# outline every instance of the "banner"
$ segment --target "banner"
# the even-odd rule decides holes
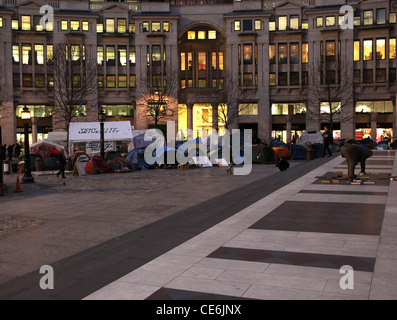
[[[69,138],[70,142],[81,142],[100,141],[100,122],[71,122],[69,129]],[[104,122],[104,141],[121,141],[132,140],[132,134],[131,123],[128,121],[119,121],[115,122]]]

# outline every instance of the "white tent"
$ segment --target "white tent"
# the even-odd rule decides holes
[[[99,122],[71,122],[69,126],[69,149],[72,151],[71,147],[77,143],[86,143],[86,152],[90,155],[99,154],[101,134]],[[104,122],[104,131],[105,151],[115,150],[115,145],[116,141],[127,141],[131,144],[133,138],[131,124],[129,121],[117,121],[113,122]]]

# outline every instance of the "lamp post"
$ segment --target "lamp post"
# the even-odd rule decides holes
[[[100,157],[101,155],[102,159],[105,159],[105,155],[104,138],[104,124],[106,117],[106,115],[103,109],[101,109],[98,115],[98,117],[100,121]]]
[[[35,182],[33,177],[31,174],[30,161],[29,140],[29,123],[31,119],[31,114],[28,108],[25,106],[21,113],[21,117],[23,121],[24,125],[25,143],[25,162],[24,175],[22,179],[22,183],[33,183]]]

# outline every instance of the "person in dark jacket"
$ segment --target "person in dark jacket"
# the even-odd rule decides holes
[[[356,144],[345,144],[341,149],[342,156],[346,158],[348,165],[348,176],[350,181],[352,181],[356,178],[355,171],[355,167],[359,162],[361,166],[361,174],[367,175],[365,171],[366,164],[366,160],[374,154],[371,150]]]
[[[64,154],[61,151],[59,155],[60,167],[61,165],[59,172],[58,171],[57,176],[58,178],[60,174],[62,174],[62,178],[66,178],[65,175],[66,158]]]
[[[324,147],[322,157],[324,157],[326,153],[328,153],[328,157],[332,156],[332,153],[330,149],[330,145],[332,142],[332,135],[328,127],[326,126],[324,127],[325,131],[323,133],[323,137]]]
[[[19,159],[21,152],[21,146],[18,142],[15,147],[15,156],[18,160]]]
[[[7,149],[8,153],[9,161],[13,161],[12,160],[14,145],[9,145]]]
[[[1,160],[5,160],[6,158],[6,152],[7,148],[5,143],[3,147],[3,145],[0,145],[0,158]]]

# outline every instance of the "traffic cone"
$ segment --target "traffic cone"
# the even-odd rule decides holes
[[[20,183],[19,176],[17,177],[16,190],[14,192],[16,193],[23,192],[21,189]]]

